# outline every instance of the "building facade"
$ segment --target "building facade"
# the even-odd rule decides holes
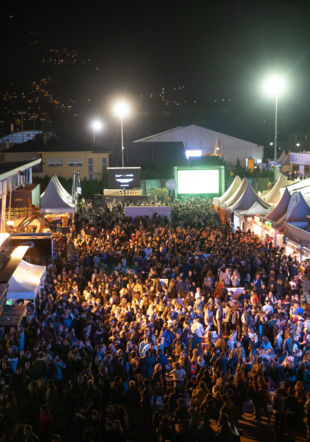
[[[48,151],[43,151],[39,152],[42,159],[42,171],[36,175],[42,177],[46,176],[51,177],[55,175],[68,179],[71,178],[76,170],[80,172],[80,178],[90,180],[98,179],[98,180],[102,179],[103,173],[107,167],[109,167],[109,152],[95,152],[91,150],[75,150],[70,151],[50,150]]]
[[[184,157],[196,156],[199,155],[203,156],[208,155],[218,155],[222,157],[226,163],[235,165],[239,159],[241,166],[246,166],[249,159],[253,159],[255,165],[262,163],[264,150],[263,146],[248,141],[192,124],[187,126],[182,126],[160,133],[149,136],[135,141],[137,143],[150,143],[154,144],[175,143],[182,143],[184,150]]]
[[[35,146],[27,145],[16,145],[9,149],[0,152],[0,162],[31,161],[37,159],[41,159],[39,167],[33,169],[33,175],[40,177],[51,177],[55,175],[65,178],[71,178],[76,170],[79,170],[81,179],[85,179],[92,180],[96,179],[100,180],[104,171],[109,165],[110,152],[106,150],[99,148],[94,149],[82,146],[73,145],[69,147],[65,144],[56,146],[44,146],[40,145],[35,151]]]

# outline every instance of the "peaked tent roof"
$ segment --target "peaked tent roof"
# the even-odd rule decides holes
[[[310,232],[306,230],[300,228],[292,224],[288,223],[284,223],[283,230],[283,232],[288,238],[302,246],[309,248],[310,248]]]
[[[292,184],[287,187],[290,193],[298,192],[301,192],[305,198],[310,199],[310,178],[303,180],[301,180]]]
[[[281,217],[277,220],[278,221],[272,222],[273,229],[274,228],[275,228],[279,230],[280,231],[282,231],[282,229],[285,223],[286,218],[286,214],[285,214]]]
[[[235,203],[240,197],[243,193],[249,183],[247,178],[243,178],[243,179],[240,185],[233,195],[224,202],[223,205],[227,207],[227,208]]]
[[[50,181],[44,193],[42,193],[40,201],[40,205],[42,212],[51,213],[76,212],[76,206],[72,201],[72,197],[64,188],[61,184],[57,176],[53,176]]]
[[[237,175],[229,187],[226,191],[226,192],[222,194],[222,196],[218,198],[219,205],[220,204],[222,204],[230,198],[237,190],[240,186],[242,182],[240,177]]]
[[[286,153],[285,150],[283,150],[280,156],[277,160],[277,163],[283,165],[291,164],[290,163],[290,152]]]
[[[142,138],[134,141],[135,143],[144,142],[168,142],[183,141],[185,132],[193,131],[197,133],[202,133],[206,136],[210,136],[213,140],[212,145],[212,150],[214,147],[214,143],[217,139],[219,135],[225,136],[232,140],[238,140],[246,143],[250,145],[257,146],[257,144],[228,134],[223,133],[210,129],[204,127],[196,124],[191,124],[183,126],[178,126],[174,128]]]
[[[271,209],[266,208],[263,206],[257,201],[248,209],[240,212],[240,215],[247,216],[263,216],[267,214],[270,210]]]
[[[46,271],[46,267],[32,264],[22,260],[10,279],[9,284],[7,295],[7,299],[34,299],[39,291],[41,283]]]
[[[297,222],[306,221],[308,216],[310,215],[310,208],[304,199],[302,194],[299,192],[292,194],[287,210],[286,217],[286,222]]]
[[[247,183],[247,185],[242,194],[234,204],[228,207],[228,210],[233,211],[238,211],[242,210],[243,211],[249,209],[255,202],[259,202],[262,207],[269,208],[268,204],[263,201],[255,191],[249,183]]]
[[[288,181],[286,177],[282,174],[281,174],[276,182],[270,191],[262,197],[263,200],[269,204],[273,205],[278,203],[280,201],[281,197],[281,188],[285,187],[288,185]]]
[[[287,187],[286,187],[282,196],[279,202],[275,208],[268,214],[267,219],[271,221],[276,222],[278,221],[286,214],[287,210],[291,197]]]

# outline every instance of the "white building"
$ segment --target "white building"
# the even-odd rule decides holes
[[[214,153],[220,151],[222,157],[228,164],[236,164],[238,159],[243,167],[249,158],[254,159],[254,164],[259,164],[262,162],[264,149],[263,146],[225,134],[218,132],[193,124],[192,125],[176,127],[167,131],[149,136],[135,141],[137,143],[143,142],[156,143],[170,143],[174,142],[183,143],[184,147],[184,154],[187,156],[209,155]]]

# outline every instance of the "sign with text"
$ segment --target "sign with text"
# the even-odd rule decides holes
[[[111,189],[132,189],[140,187],[140,177],[141,167],[132,167],[116,168],[110,167],[112,168],[107,168],[108,174],[108,187]]]

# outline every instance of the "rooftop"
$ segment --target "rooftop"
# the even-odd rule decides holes
[[[43,152],[66,151],[87,151],[96,153],[110,153],[111,149],[107,148],[107,146],[98,143],[95,146],[90,143],[80,139],[76,139],[72,138],[68,139],[67,138],[59,139],[55,136],[49,137],[44,143],[42,134],[39,134],[32,140],[22,144],[16,144],[9,148],[4,150],[4,152],[30,152],[39,153]]]
[[[0,163],[0,180],[3,180],[15,175],[16,175],[41,163],[41,159],[36,159],[30,162],[21,161],[13,162],[4,162]]]

